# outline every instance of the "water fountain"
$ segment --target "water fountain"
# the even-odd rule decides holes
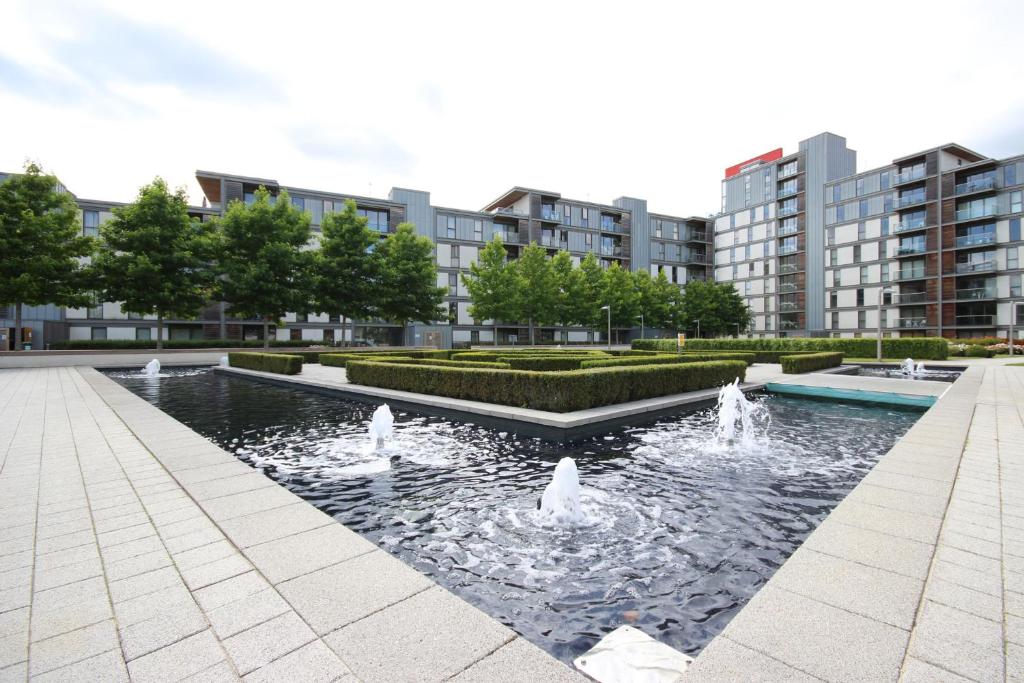
[[[391,439],[392,435],[394,418],[389,407],[386,403],[380,406],[374,411],[368,431],[371,441],[377,449],[382,448],[386,439]]]
[[[148,378],[153,378],[159,375],[161,368],[161,363],[157,359],[153,359],[145,365],[142,371],[143,375]]]
[[[544,521],[560,526],[575,526],[583,524],[586,520],[580,501],[580,487],[576,462],[571,457],[563,457],[556,466],[552,479],[546,487],[539,502],[540,516]]]
[[[758,425],[767,418],[767,413],[763,405],[748,400],[743,392],[739,387],[738,377],[732,384],[728,384],[722,387],[719,393],[717,410],[718,416],[717,436],[720,442],[730,442],[738,440],[742,443],[749,444],[757,437]]]
[[[228,356],[224,355],[226,356],[221,356],[219,360],[219,366],[221,367],[225,367],[225,368],[230,366]]]

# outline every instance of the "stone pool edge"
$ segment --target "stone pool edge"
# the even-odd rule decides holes
[[[316,640],[336,654],[360,681],[412,679],[436,670],[440,679],[460,681],[517,680],[586,681],[582,676],[475,607],[376,546],[159,409],[93,368],[74,368],[236,550],[316,636]]]

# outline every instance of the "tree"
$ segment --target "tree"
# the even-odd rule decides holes
[[[578,281],[577,286],[580,293],[577,309],[574,316],[577,323],[588,327],[588,339],[593,342],[593,328],[603,324],[605,314],[601,311],[605,273],[593,252],[588,252],[581,261],[578,271]]]
[[[554,323],[557,306],[557,297],[555,289],[555,280],[550,261],[547,256],[547,250],[534,242],[524,248],[516,264],[516,294],[515,299],[516,319],[520,321],[528,320],[530,341],[531,345],[535,343],[535,324],[544,325]]]
[[[290,311],[304,312],[309,311],[313,254],[305,249],[311,236],[309,215],[292,204],[286,191],[282,190],[274,203],[266,188],[259,187],[250,206],[236,200],[230,204],[225,215],[217,223],[219,230],[218,256],[222,280],[220,285],[222,299],[228,303],[233,314],[239,317],[260,317],[263,322],[264,349],[269,348],[269,324]]]
[[[644,317],[644,322],[648,328],[663,329],[671,326],[673,308],[680,295],[679,288],[668,280],[664,272],[659,272],[657,276],[652,278],[647,270],[641,270],[634,274],[635,285],[638,296],[639,311]]]
[[[23,174],[13,175],[0,185],[0,302],[15,305],[14,348],[21,351],[21,339],[23,307],[50,304],[73,307],[88,305],[92,297],[87,292],[87,273],[81,258],[91,255],[94,248],[93,238],[83,236],[76,205],[71,195],[59,189],[60,183],[55,176],[46,174],[33,162],[25,165]]]
[[[381,276],[381,285],[378,292],[377,311],[381,317],[403,325],[413,321],[427,323],[439,319],[446,288],[437,286],[437,271],[433,251],[433,244],[429,238],[417,235],[412,224],[404,222],[397,227],[396,232],[381,243],[376,250],[380,258]]]
[[[635,325],[640,311],[638,294],[635,288],[632,274],[627,270],[621,267],[617,261],[605,270],[601,301],[601,305],[609,305],[611,309],[611,322],[613,327],[620,328],[631,328]]]
[[[325,214],[321,225],[322,231],[319,250],[314,255],[314,279],[313,306],[317,311],[341,317],[343,338],[347,317],[353,320],[353,339],[355,319],[371,317],[376,299],[381,287],[380,274],[380,259],[375,249],[379,241],[378,234],[367,227],[367,218],[358,215],[356,205],[352,200],[346,200],[344,211]]]
[[[513,320],[515,315],[515,293],[516,281],[515,264],[507,262],[507,253],[500,237],[496,235],[479,253],[477,261],[471,264],[469,272],[462,275],[462,280],[467,289],[472,300],[468,310],[474,319],[482,320],[491,319],[495,324],[494,340],[497,344],[497,321],[502,320]]]
[[[156,314],[157,320],[157,349],[163,348],[163,330],[165,317],[192,318],[203,305],[209,301],[214,281],[211,263],[214,257],[213,226],[188,216],[187,196],[183,187],[170,193],[165,181],[158,177],[152,183],[141,188],[135,202],[113,209],[114,217],[100,228],[101,243],[93,267],[103,300],[121,302],[122,311],[144,315]]]
[[[750,319],[750,309],[731,283],[717,283],[698,280],[692,280],[685,287],[675,312],[676,329],[690,329],[696,327],[695,321],[699,319],[702,336],[715,336],[734,333],[738,323],[742,332],[748,327]]]
[[[577,322],[577,318],[580,307],[579,300],[582,294],[582,280],[579,276],[579,270],[574,266],[571,255],[565,251],[558,251],[550,261],[555,291],[555,300],[554,321],[565,328]],[[563,333],[567,332],[563,328]]]

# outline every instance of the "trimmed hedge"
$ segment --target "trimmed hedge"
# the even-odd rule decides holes
[[[842,364],[843,354],[839,352],[823,352],[821,353],[805,354],[782,356],[780,360],[784,374],[799,374],[827,368],[837,367]]]
[[[49,350],[55,350],[156,349],[156,340],[107,340],[74,340],[49,342]],[[263,349],[263,340],[256,340],[205,339],[203,340],[164,340],[164,349],[238,348],[250,348]],[[270,340],[270,348],[306,348],[318,346],[316,342],[309,340]]]
[[[320,353],[319,362],[323,365],[337,367],[345,367],[348,360],[356,359],[401,358],[405,360],[418,359],[426,359],[447,360],[450,352],[445,350],[408,350],[406,351],[366,351],[334,352]],[[324,356],[331,356],[329,360],[325,361]]]
[[[302,357],[297,355],[279,353],[231,352],[228,354],[229,366],[245,369],[288,375],[295,375],[301,372],[303,361]]]
[[[506,369],[510,368],[509,363],[497,362],[455,361],[442,359],[418,358],[378,357],[373,359],[373,362],[392,363],[396,363],[414,365],[432,365],[450,367],[477,368]]]
[[[348,366],[348,380],[356,384],[556,412],[566,412],[716,387],[745,377],[746,365],[739,361],[720,361],[602,368],[560,372],[540,372],[513,370],[479,369],[352,361]]]
[[[968,357],[978,357],[991,358],[995,356],[995,351],[978,345],[970,345],[965,350],[964,355]]]
[[[604,357],[610,357],[606,353],[598,351],[561,351],[546,349],[542,352],[538,351],[526,352],[514,351],[481,351],[455,352],[451,354],[451,360],[458,360],[488,362],[499,362],[501,358],[518,357],[531,357],[585,358]]]
[[[790,351],[839,352],[848,357],[870,358],[875,356],[877,339],[873,338],[783,338],[761,339],[726,339],[688,339],[685,350],[689,351],[720,350],[743,351]],[[883,338],[882,343],[883,356],[890,358],[912,357],[916,359],[935,360],[947,359],[948,352],[948,343],[946,339],[935,337],[908,337],[906,338]]]
[[[351,354],[325,353],[320,355],[319,361],[321,365],[331,367],[346,367],[348,361],[355,360],[372,360],[390,358],[396,358],[406,360],[412,360],[412,356],[381,355],[369,354]]]
[[[704,362],[722,360],[735,360],[742,361],[749,366],[754,362],[755,353],[723,353],[706,355],[696,354],[659,354],[651,356],[637,357],[623,357],[605,360],[586,360],[581,363],[581,368],[612,367],[657,364]]]
[[[563,371],[580,369],[581,363],[586,357],[564,356],[540,356],[531,353],[528,357],[505,356],[499,357],[498,361],[506,363],[513,369],[520,370],[547,371]]]
[[[780,363],[779,359],[783,356],[794,355],[805,355],[819,352],[811,351],[772,351],[752,350],[750,351],[706,351],[702,352],[694,351],[685,352],[681,355],[690,356],[698,356],[708,358],[712,358],[722,355],[729,355],[733,353],[749,353],[753,354],[753,363]]]

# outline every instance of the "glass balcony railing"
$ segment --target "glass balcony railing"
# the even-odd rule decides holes
[[[995,315],[956,315],[956,324],[962,326],[993,326],[995,323]]]
[[[799,286],[797,284],[787,283],[783,283],[778,285],[778,293],[788,293],[795,292],[799,290]]]
[[[988,261],[957,263],[955,266],[955,272],[958,274],[984,272],[995,270],[995,260],[988,260]]]
[[[778,255],[784,255],[796,253],[799,249],[798,245],[780,245],[778,249]]]
[[[788,164],[780,168],[778,172],[778,178],[781,179],[790,177],[798,173],[798,164]]]
[[[778,189],[777,193],[777,197],[780,198],[791,196],[797,193],[798,189],[795,187],[784,187]]]
[[[554,247],[558,245],[558,239],[554,237],[541,236],[541,245],[546,246]]]
[[[554,210],[548,209],[542,209],[541,214],[541,218],[548,221],[561,222],[562,218],[562,213]]]
[[[928,326],[928,321],[926,317],[910,317],[908,318],[901,318],[897,319],[897,328],[924,328]]]
[[[798,213],[799,211],[799,207],[794,205],[792,206],[783,206],[779,207],[778,214],[780,216],[786,216]]]
[[[621,224],[617,223],[602,223],[599,230],[607,232],[625,233],[625,229]]]
[[[781,274],[800,272],[801,268],[798,264],[785,264],[779,266],[778,271]]]
[[[599,252],[603,255],[610,256],[622,256],[622,247],[616,247],[602,246]]]
[[[896,272],[894,279],[898,281],[905,281],[925,278],[931,276],[923,268],[922,269],[904,270]]]
[[[803,306],[797,303],[787,302],[780,302],[778,310],[781,312],[797,312],[803,310]]]
[[[781,319],[780,317],[779,324],[779,329],[788,331],[791,330],[797,330],[802,328],[799,320],[795,320]]]
[[[797,224],[788,226],[784,225],[780,225],[778,229],[778,235],[783,236],[796,233],[800,231],[800,226]]]
[[[923,303],[929,300],[929,296],[927,292],[900,292],[897,297],[897,303],[900,305],[906,305]]]
[[[915,230],[924,228],[926,224],[926,218],[916,218],[914,219],[909,219],[892,225],[892,231],[895,233],[905,232],[911,230]]]
[[[899,257],[913,255],[922,254],[928,251],[925,245],[921,244],[922,245],[916,245],[900,246],[895,250],[893,254],[895,257]]]
[[[706,232],[692,232],[685,238],[684,242],[685,241],[708,242],[708,236]]]
[[[994,216],[997,214],[997,207],[994,205],[986,205],[988,206],[973,207],[956,210],[956,221],[970,220]]]
[[[980,288],[957,289],[955,293],[956,299],[978,300],[979,299],[995,299],[997,295],[995,287],[982,287]]]
[[[894,202],[895,208],[902,208],[913,205],[923,203],[927,201],[925,193],[915,193],[910,195],[899,196],[895,198]]]
[[[995,189],[995,180],[992,176],[968,181],[954,186],[954,193],[957,195],[966,194],[981,191],[991,190]]]
[[[925,176],[925,172],[923,168],[919,168],[906,171],[902,173],[897,173],[892,176],[892,184],[897,185],[921,179]]]
[[[707,264],[707,258],[706,254],[692,253],[684,260],[688,263],[703,264]]]
[[[995,232],[987,232],[983,233],[976,233],[956,237],[956,247],[961,248],[986,245],[995,243],[996,237]]]

